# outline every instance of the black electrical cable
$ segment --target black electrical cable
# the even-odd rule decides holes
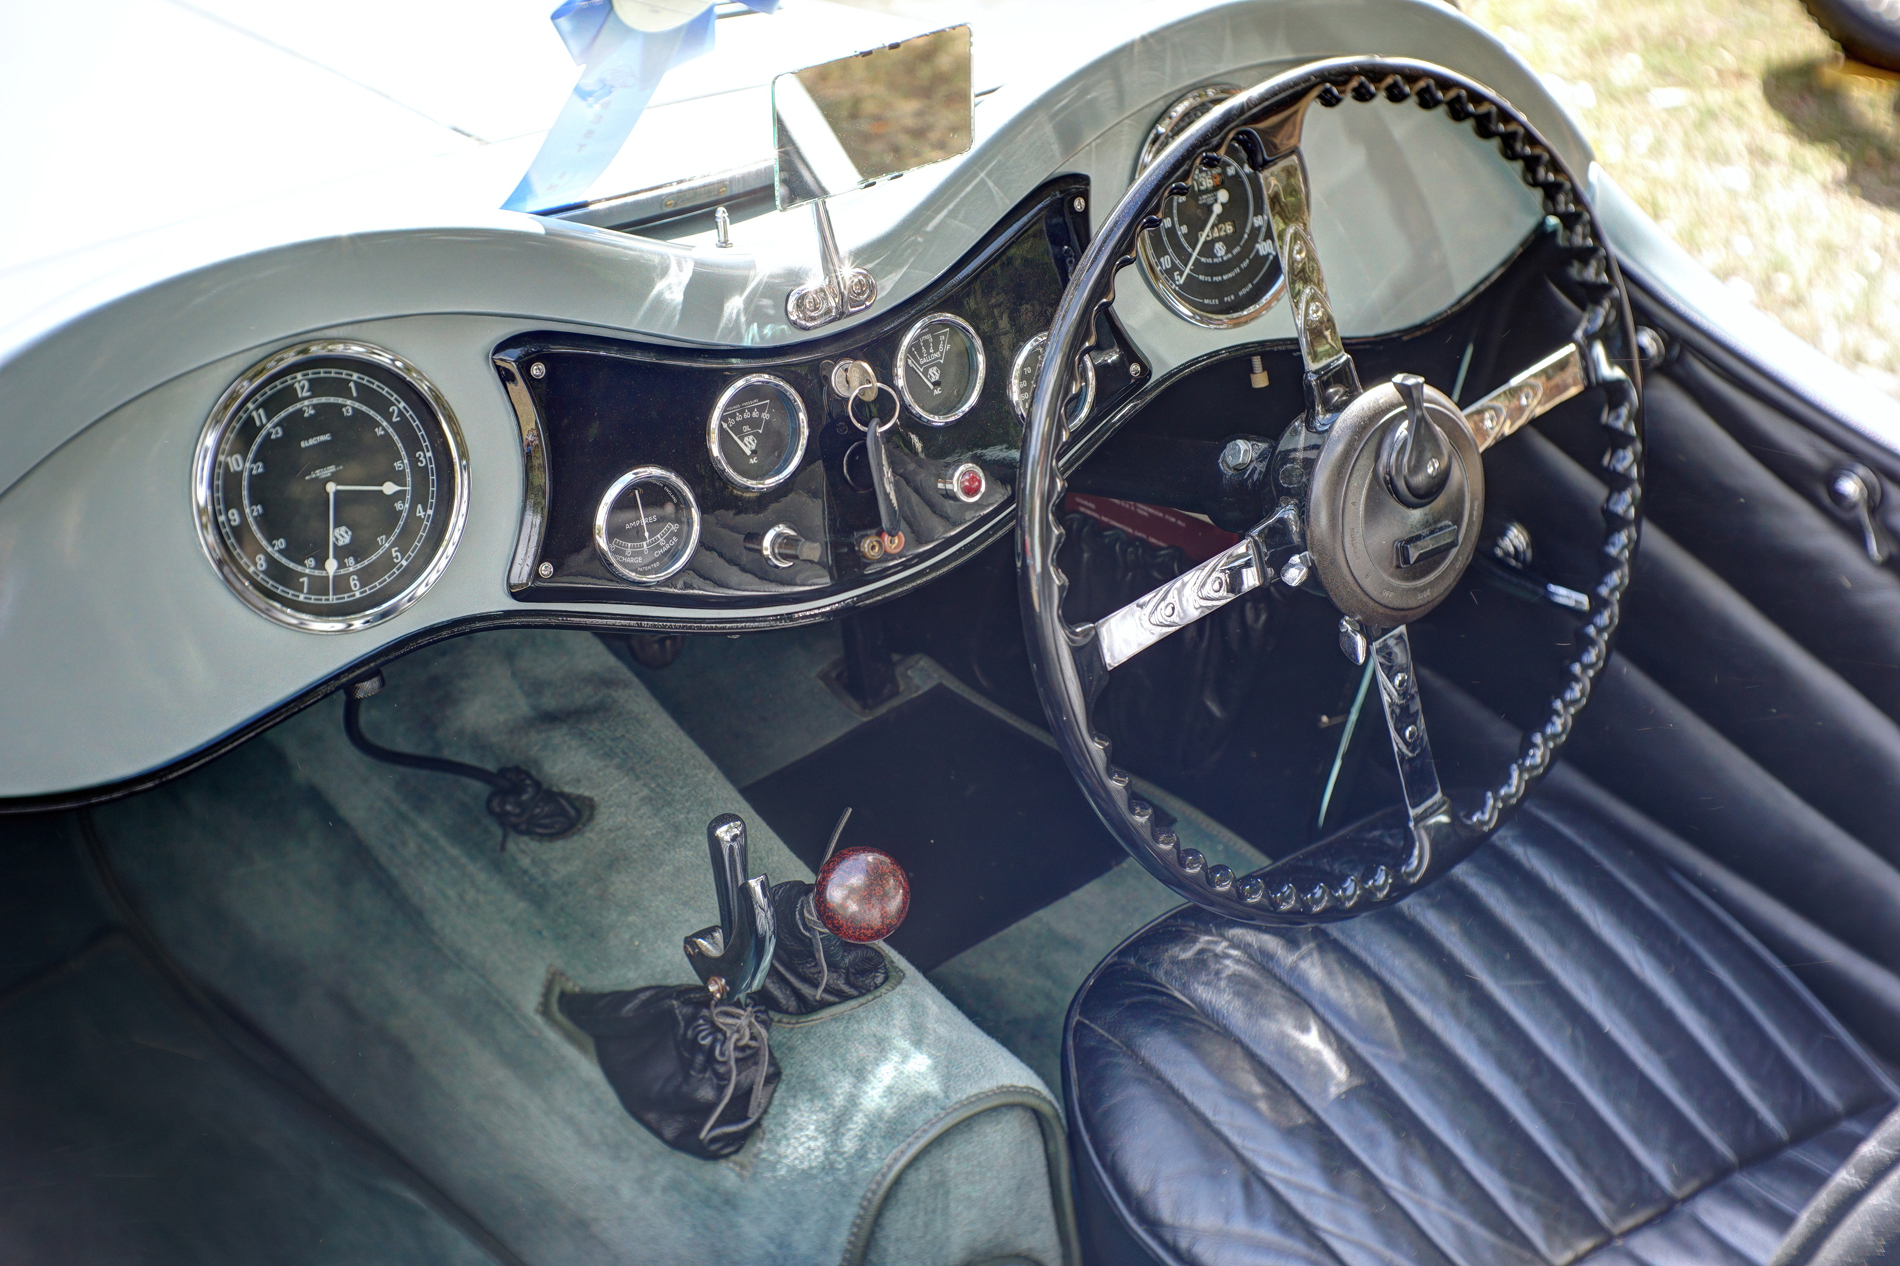
[[[594,804],[590,798],[549,788],[520,766],[505,766],[496,771],[452,759],[396,751],[379,745],[365,735],[361,727],[361,701],[381,691],[386,681],[379,671],[350,684],[345,691],[344,728],[352,744],[365,755],[384,763],[453,775],[483,783],[492,789],[485,806],[507,832],[550,841],[575,834],[592,818]]]

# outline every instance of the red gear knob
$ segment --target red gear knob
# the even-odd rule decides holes
[[[882,941],[895,932],[907,914],[910,900],[909,879],[899,864],[884,851],[866,847],[852,847],[837,852],[820,868],[813,891],[814,910],[827,929],[846,941],[861,943]]]

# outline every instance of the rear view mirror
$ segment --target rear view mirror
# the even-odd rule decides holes
[[[776,207],[782,211],[962,154],[972,145],[973,125],[970,27],[958,26],[775,77],[772,90],[776,155]]]

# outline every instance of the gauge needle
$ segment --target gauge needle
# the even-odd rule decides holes
[[[335,555],[335,496],[339,486],[333,481],[329,481],[325,486],[328,497],[328,530],[326,536],[328,547],[328,556],[324,567],[329,578],[330,592],[334,597],[334,578],[337,567]]]
[[[1182,269],[1184,275],[1191,270],[1229,197],[1228,191],[1224,188],[1216,190],[1216,200],[1193,252]]]
[[[650,546],[650,530],[647,525],[647,518],[644,511],[643,501],[636,486],[635,492],[637,508],[643,530],[643,544]]]

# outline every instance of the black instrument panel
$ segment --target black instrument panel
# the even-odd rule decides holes
[[[1023,427],[1008,386],[1015,359],[1049,324],[1070,270],[1086,244],[1088,185],[1070,176],[1037,190],[936,285],[875,319],[832,336],[762,353],[700,352],[569,334],[525,334],[498,345],[492,357],[522,426],[528,494],[508,582],[523,602],[611,602],[677,608],[680,621],[742,617],[750,610],[827,605],[900,580],[920,580],[1008,524]],[[1142,370],[1122,331],[1104,314],[1094,357],[1095,399],[1071,437],[1078,443],[1134,391]],[[898,400],[898,424],[882,432],[889,491],[902,531],[884,532],[861,424],[889,418]],[[885,390],[853,409],[831,380],[841,361],[866,361]]]

